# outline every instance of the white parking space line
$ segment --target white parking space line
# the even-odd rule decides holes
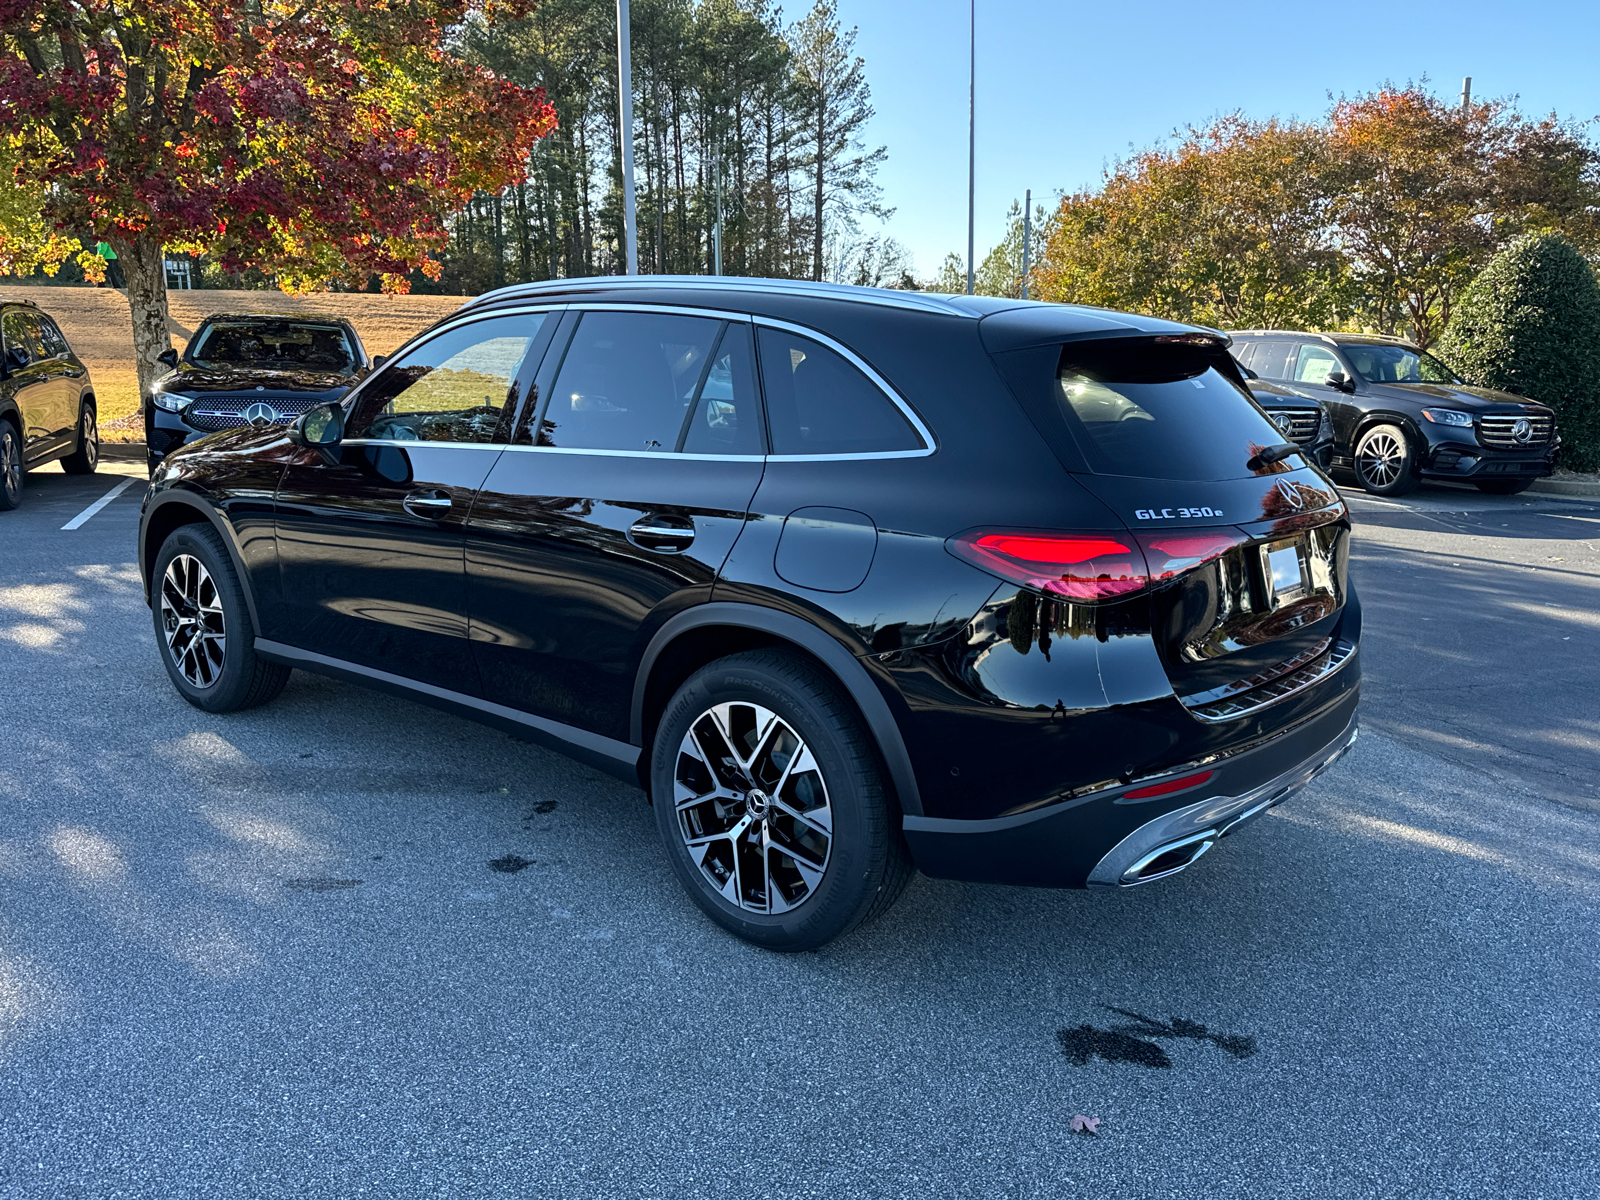
[[[123,479],[113,487],[103,496],[73,518],[61,528],[65,531],[76,530],[97,514],[137,480],[138,476],[130,476]]]

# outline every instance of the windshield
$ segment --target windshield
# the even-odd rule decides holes
[[[1210,480],[1247,477],[1253,473],[1246,465],[1256,453],[1285,439],[1246,394],[1215,368],[1211,355],[1188,348],[1143,344],[1131,346],[1065,347],[1057,373],[1058,406],[1095,473],[1181,480]]]
[[[349,374],[356,366],[353,349],[343,328],[337,325],[282,321],[241,320],[213,322],[204,328],[188,351],[188,358],[199,366],[283,369],[305,369]]]
[[[1358,375],[1366,382],[1413,383],[1438,383],[1459,384],[1463,382],[1444,363],[1427,353],[1402,346],[1390,345],[1344,344],[1341,348]]]

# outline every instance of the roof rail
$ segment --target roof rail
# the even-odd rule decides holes
[[[563,293],[640,288],[675,288],[786,295],[862,303],[972,318],[979,315],[959,303],[957,298],[934,294],[819,282],[751,277],[654,275],[650,276],[607,276],[558,279],[506,286],[480,295],[463,306],[463,310],[496,301]]]

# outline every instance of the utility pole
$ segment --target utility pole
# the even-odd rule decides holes
[[[713,164],[714,196],[713,253],[713,275],[722,276],[722,193],[720,173],[720,154],[716,155]]]
[[[635,216],[635,191],[633,169],[633,117],[631,71],[631,48],[629,0],[617,0],[620,118],[620,136],[622,151],[625,256],[627,275],[637,275],[639,271]]]
[[[970,52],[969,75],[969,219],[966,292],[969,296],[975,293],[975,64],[975,0],[969,0],[969,46]]]
[[[1463,82],[1461,96],[1461,114],[1464,119],[1468,115],[1471,98],[1471,93],[1472,77],[1464,77]]]
[[[1029,283],[1031,271],[1031,188],[1025,192],[1024,219],[1024,234],[1022,280],[1022,299],[1029,299]]]

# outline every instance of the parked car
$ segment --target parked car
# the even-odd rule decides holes
[[[169,371],[156,380],[145,406],[147,461],[151,471],[177,447],[216,432],[245,426],[285,426],[313,406],[340,398],[372,365],[354,327],[344,319],[288,316],[281,313],[221,313],[207,317],[195,331],[182,354],[170,349],[159,357]]]
[[[100,451],[93,386],[84,364],[76,357],[54,321],[30,300],[0,300],[0,428],[0,509],[14,509],[21,501],[24,471],[58,460],[69,474],[87,474],[96,471]]]
[[[1334,444],[1331,417],[1322,402],[1307,392],[1296,388],[1262,380],[1246,367],[1247,386],[1252,396],[1286,440],[1303,448],[1311,460],[1326,470],[1331,466]]]
[[[1241,364],[1262,378],[1307,391],[1328,406],[1334,429],[1333,467],[1351,469],[1362,487],[1378,496],[1398,496],[1412,491],[1421,479],[1470,482],[1490,494],[1516,494],[1552,472],[1560,441],[1552,408],[1508,393],[1468,386],[1442,361],[1406,341],[1382,336],[1253,330],[1233,333],[1233,352]]]
[[[404,694],[544,742],[646,789],[671,866],[703,911],[738,936],[781,950],[819,945],[891,904],[914,866],[935,877],[1050,886],[1132,886],[1174,874],[1334,762],[1356,738],[1360,607],[1347,577],[1349,514],[1333,487],[1251,402],[1221,334],[1158,320],[1065,306],[761,280],[615,277],[512,287],[484,295],[417,338],[340,402],[317,406],[289,427],[240,428],[171,454],[157,471],[141,512],[138,553],[163,662],[179,694],[205,711],[224,712],[271,700],[295,666]]]

